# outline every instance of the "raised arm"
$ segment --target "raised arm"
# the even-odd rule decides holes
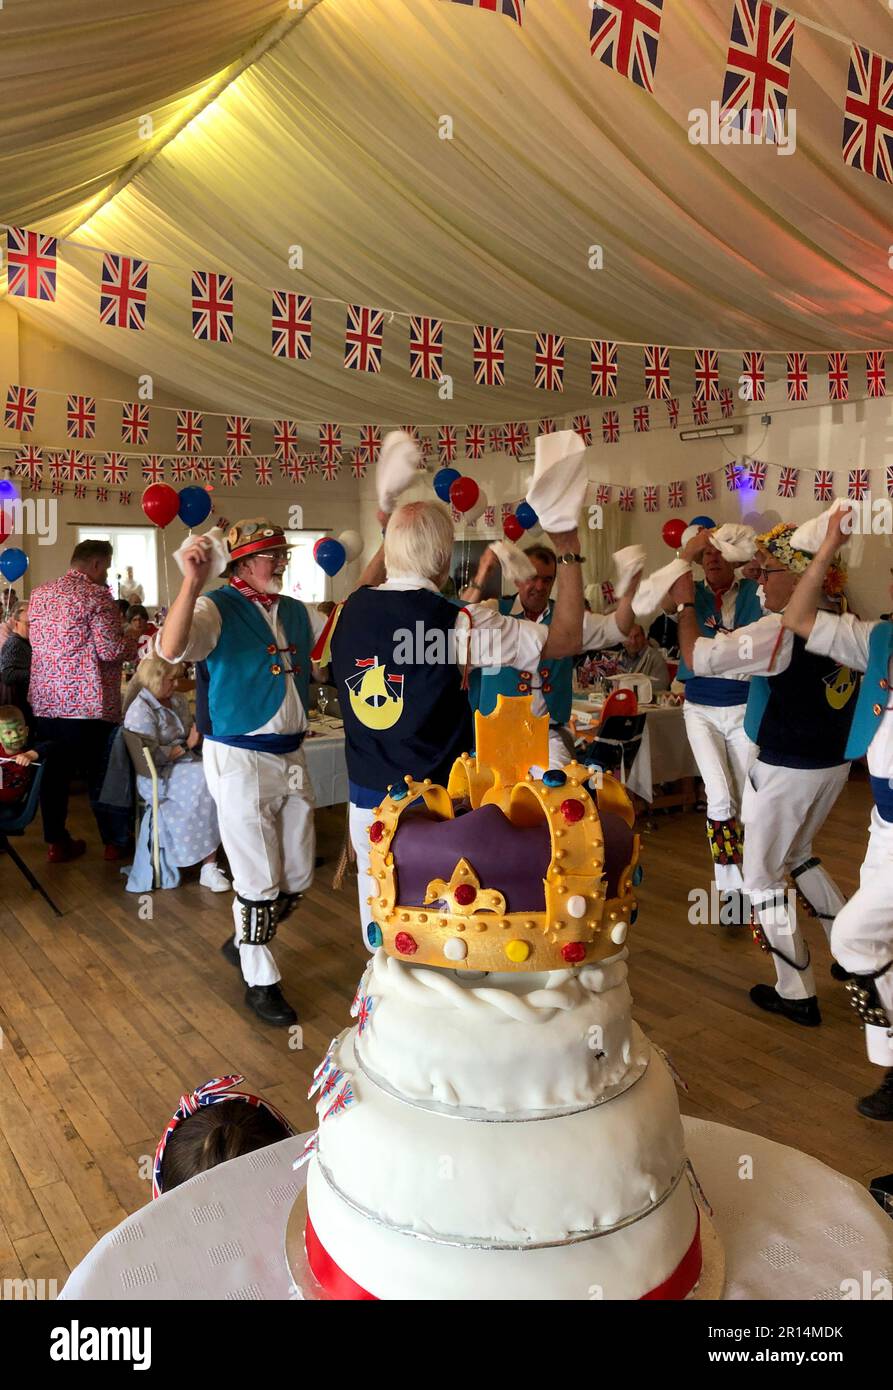
[[[558,584],[555,608],[547,640],[543,648],[542,655],[544,659],[554,659],[576,655],[580,651],[583,634],[584,597],[583,592],[582,566],[578,563],[560,564],[560,557],[566,554],[578,555],[580,547],[579,532],[575,530],[562,533],[548,533],[558,559]]]
[[[489,545],[482,554],[474,579],[460,592],[460,597],[463,601],[472,602],[479,602],[486,587],[487,580],[492,571],[499,567],[499,560]]]
[[[156,640],[156,649],[163,658],[171,663],[179,661],[188,647],[196,603],[207,580],[211,569],[211,544],[205,537],[195,537],[183,552],[184,575],[180,589],[173,603]]]
[[[810,565],[801,578],[785,610],[784,617],[785,627],[808,640],[812,633],[821,604],[824,582],[835,556],[849,538],[849,533],[844,530],[844,522],[852,515],[849,507],[839,507],[831,516],[826,537]]]
[[[377,587],[384,583],[386,578],[386,570],[384,554],[384,543],[382,543],[366,566],[361,575],[356,586],[357,590],[364,587]],[[383,535],[389,521],[389,514],[383,511],[378,511],[377,516]]]

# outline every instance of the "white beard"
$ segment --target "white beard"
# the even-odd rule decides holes
[[[264,591],[269,594],[281,594],[283,586],[283,576],[274,576],[266,583]]]

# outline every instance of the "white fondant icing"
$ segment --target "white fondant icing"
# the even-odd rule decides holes
[[[611,931],[611,938],[613,943],[621,946],[625,943],[628,933],[628,924],[625,922],[618,922]]]
[[[580,895],[573,895],[567,899],[566,908],[568,913],[572,918],[579,919],[585,916],[587,909],[586,899]]]
[[[468,948],[466,943],[459,938],[451,938],[446,941],[444,945],[444,954],[447,959],[455,961],[466,959],[468,952]]]

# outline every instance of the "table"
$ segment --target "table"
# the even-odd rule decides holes
[[[332,806],[349,802],[349,789],[345,750],[345,739],[342,722],[329,717],[320,717],[310,720],[310,732],[303,745],[307,766],[314,792],[317,808]]]
[[[864,1188],[805,1154],[740,1130],[698,1119],[684,1118],[687,1148],[697,1175],[714,1209],[713,1220],[727,1255],[724,1300],[795,1300],[840,1299],[843,1279],[893,1278],[893,1223]],[[284,1255],[285,1229],[291,1206],[306,1180],[306,1168],[295,1174],[290,1166],[308,1138],[305,1134],[221,1165],[142,1208],[101,1239],[70,1276],[59,1299],[176,1300],[283,1300],[294,1297]],[[752,1179],[739,1177],[749,1156]]]
[[[698,768],[688,741],[682,706],[641,706],[639,711],[647,715],[640,750],[627,774],[627,788],[648,803],[654,803],[654,786],[700,776]],[[576,714],[587,713],[596,721],[600,714],[600,706],[591,705],[584,700],[574,700],[573,709]]]

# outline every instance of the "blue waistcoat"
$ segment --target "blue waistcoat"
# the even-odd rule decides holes
[[[572,714],[574,664],[571,657],[554,660],[538,660],[535,670],[524,672],[507,666],[476,671],[470,684],[469,697],[473,709],[487,716],[495,710],[498,695],[511,696],[527,695],[540,688],[552,723],[567,724]],[[499,612],[505,615],[510,615],[517,596],[500,599]],[[550,602],[542,620],[547,627],[551,625],[554,609]]]
[[[697,677],[682,659],[676,679],[686,683],[686,699],[692,703],[721,707],[747,703],[750,683],[718,677]],[[740,583],[735,605],[734,630],[756,621],[763,616],[756,581],[745,580]],[[716,636],[716,628],[710,623],[716,616],[715,595],[705,581],[699,581],[695,587],[695,611],[700,635],[711,640]]]
[[[846,755],[848,759],[859,758],[866,753],[881,723],[890,700],[889,679],[889,666],[893,651],[893,622],[880,622],[872,631],[869,644],[869,659],[855,712]]]
[[[219,610],[222,623],[219,641],[207,659],[209,678],[208,703],[211,723],[215,736],[224,738],[242,736],[267,724],[279,709],[284,699],[289,670],[294,670],[298,694],[306,711],[308,705],[312,630],[304,604],[288,597],[280,597],[278,604],[278,621],[293,652],[270,652],[277,645],[272,631],[259,607],[230,585],[206,595]]]

